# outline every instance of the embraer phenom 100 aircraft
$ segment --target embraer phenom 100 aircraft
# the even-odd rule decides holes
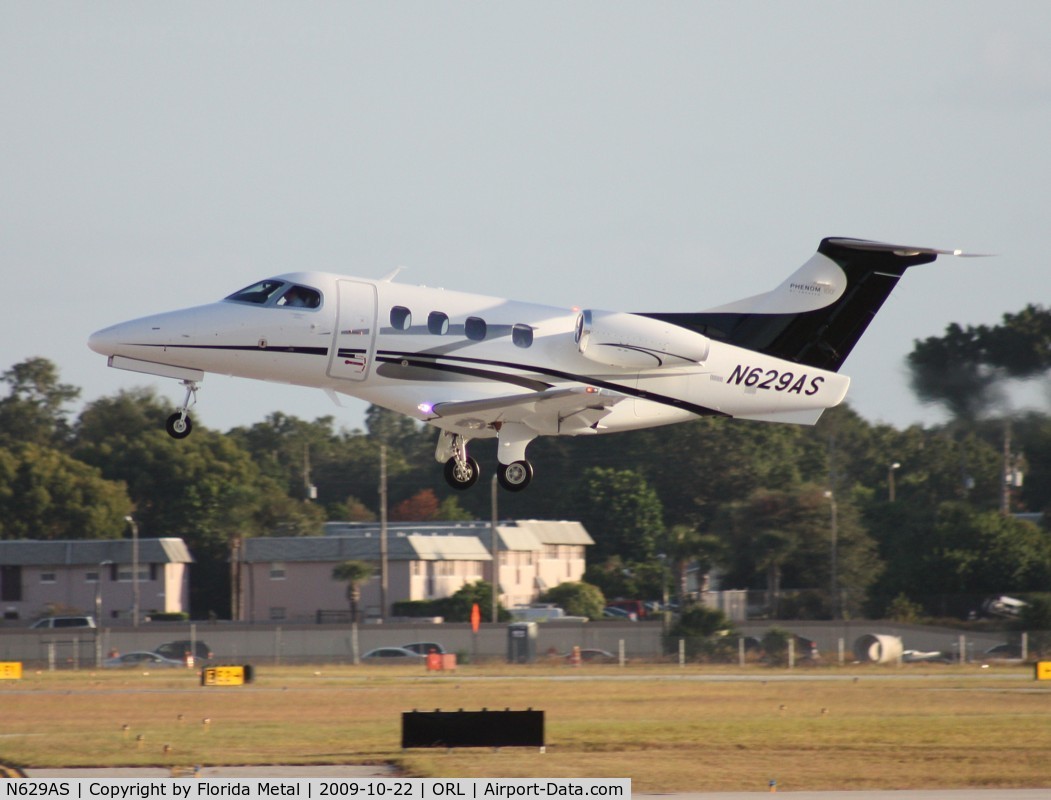
[[[529,484],[534,470],[526,458],[527,445],[538,436],[599,434],[669,424],[712,415],[752,420],[814,424],[824,410],[842,402],[850,382],[838,370],[906,268],[959,252],[842,238],[825,238],[815,255],[774,290],[706,311],[675,313],[634,313],[554,307],[404,284],[315,272],[298,272],[267,278],[211,304],[125,322],[93,333],[88,346],[109,358],[109,366],[179,380],[187,390],[181,407],[166,421],[169,435],[181,439],[192,431],[188,409],[206,372],[321,388],[335,400],[343,393],[410,416],[439,428],[436,456],[451,487],[466,490],[479,479],[479,465],[466,451],[471,438],[498,438],[498,480],[505,489],[518,492]]]

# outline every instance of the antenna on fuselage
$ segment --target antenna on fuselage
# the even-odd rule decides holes
[[[393,282],[394,278],[406,267],[399,266],[391,272],[384,276],[379,280],[382,282]]]

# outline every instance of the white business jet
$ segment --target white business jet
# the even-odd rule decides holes
[[[170,436],[185,438],[193,427],[188,411],[206,372],[322,388],[336,401],[341,393],[405,414],[440,429],[435,456],[452,488],[468,489],[481,474],[466,445],[474,438],[498,438],[498,480],[507,491],[522,491],[531,481],[534,469],[526,458],[527,445],[537,436],[588,435],[652,427],[713,415],[751,420],[814,424],[824,410],[842,402],[850,381],[837,371],[907,267],[959,252],[842,238],[825,238],[814,256],[774,290],[706,311],[681,313],[633,313],[554,307],[396,283],[393,275],[376,280],[313,272],[290,273],[262,280],[215,303],[134,320],[98,331],[88,339],[91,349],[108,357],[109,366],[182,381],[186,391],[182,405],[166,422]]]

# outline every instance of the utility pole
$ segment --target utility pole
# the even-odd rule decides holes
[[[491,620],[494,624],[498,622],[498,610],[499,576],[500,572],[497,530],[498,513],[497,494],[497,477],[495,473],[491,480],[491,544],[490,548],[492,565],[491,576],[492,585],[491,590],[492,597],[491,606]]]
[[[1003,463],[1002,470],[1000,511],[1005,516],[1011,515],[1012,490],[1021,488],[1023,484],[1023,455],[1019,453],[1013,453],[1011,445],[1011,423],[1008,419],[1005,424],[1005,430],[1003,448]]]
[[[304,500],[309,501],[316,500],[317,496],[317,488],[312,484],[311,475],[311,469],[309,449],[309,444],[305,442],[304,447],[303,470],[304,492]]]
[[[386,621],[388,610],[387,606],[388,600],[388,553],[387,549],[388,527],[387,461],[386,444],[380,444],[380,485],[379,489],[380,503],[380,580],[380,611],[381,621]]]
[[[132,516],[126,516],[125,519],[130,525],[132,534],[132,578],[133,600],[132,609],[133,627],[137,628],[139,625],[140,603],[139,570],[139,534],[137,522]]]

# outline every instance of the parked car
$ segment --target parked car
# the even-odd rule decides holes
[[[441,644],[434,642],[415,642],[401,645],[402,648],[424,656],[433,653],[444,654],[446,651]]]
[[[145,651],[133,651],[122,655],[109,658],[103,661],[102,666],[108,668],[128,668],[133,667],[140,668],[144,667],[155,668],[180,668],[184,666],[183,662],[164,657],[155,652]]]
[[[609,651],[597,648],[580,648],[579,653],[579,658],[582,663],[615,663],[619,661],[618,656]],[[575,654],[571,651],[565,655],[567,661],[572,661]]]
[[[424,660],[425,656],[402,647],[387,647],[375,648],[367,652],[361,657],[363,661],[369,661],[375,663],[397,664],[398,663],[418,663]]]
[[[635,619],[640,620],[644,619],[647,615],[647,609],[646,605],[643,601],[637,600],[620,599],[609,602],[609,607],[619,608],[633,615]]]
[[[170,642],[164,643],[156,647],[153,652],[169,659],[184,662],[187,652],[193,652],[196,661],[207,661],[215,657],[205,642],[197,639],[195,643],[190,640],[177,640]]]
[[[816,642],[803,636],[794,635],[794,649],[796,657],[801,659],[818,660],[820,655]]]
[[[96,629],[96,622],[92,616],[52,616],[38,620],[30,626],[33,629],[60,629],[79,628]]]
[[[1021,660],[1022,656],[1021,644],[1011,644],[1006,642],[991,647],[984,652],[985,657],[990,660]]]
[[[634,621],[636,619],[629,611],[615,606],[606,606],[603,611],[603,617],[621,620],[621,621],[630,620]]]

